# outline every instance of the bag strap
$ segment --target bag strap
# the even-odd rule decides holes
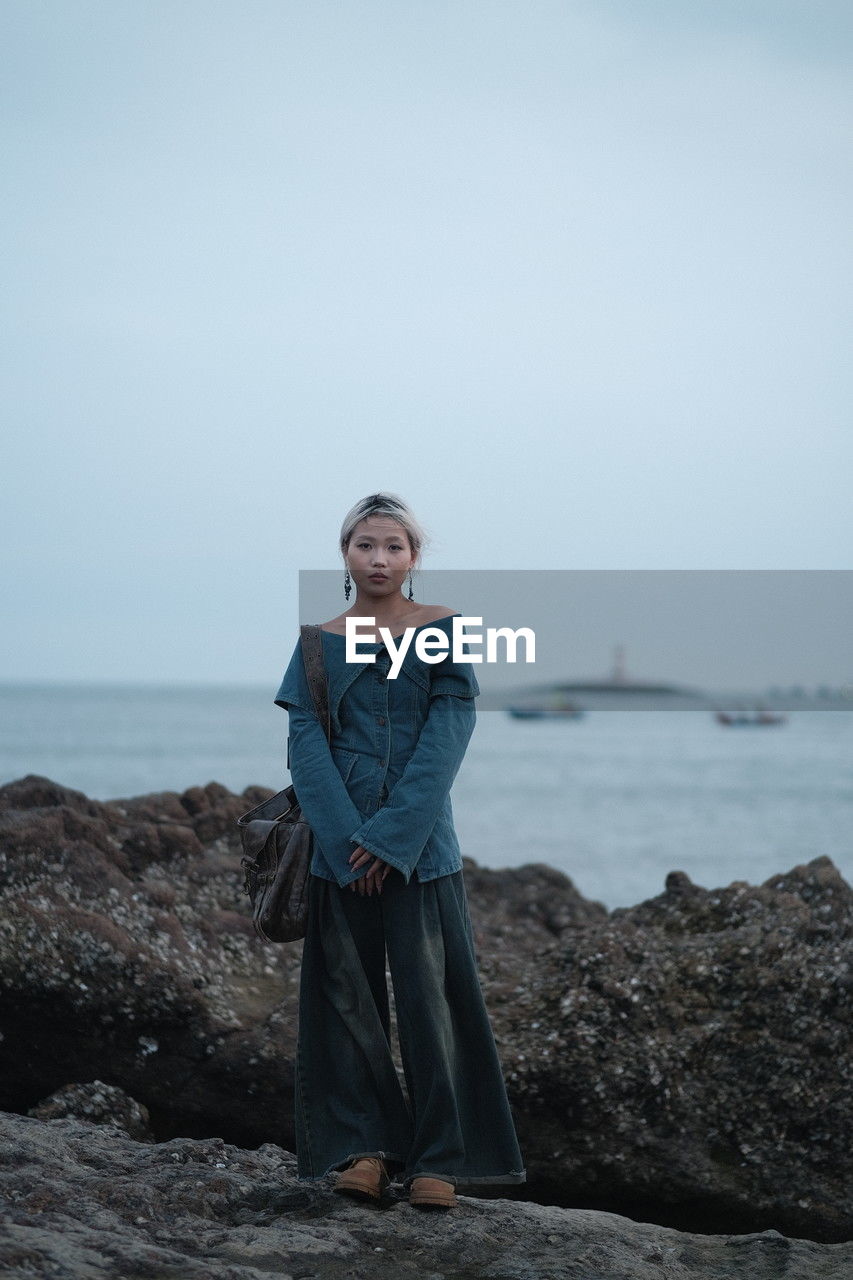
[[[323,727],[328,741],[331,741],[331,734],[328,689],[328,678],[324,662],[321,634],[321,627],[317,624],[305,624],[300,627],[300,633],[303,659],[308,683],[318,720]]]

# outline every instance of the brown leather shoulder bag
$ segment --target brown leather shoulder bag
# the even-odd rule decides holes
[[[313,849],[313,834],[302,812],[292,784],[237,818],[244,853],[241,862],[245,875],[244,891],[250,898],[255,930],[264,941],[281,943],[299,940],[305,936],[307,923],[309,872]],[[300,634],[305,671],[318,719],[330,741],[328,682],[323,659],[320,625],[302,625]]]

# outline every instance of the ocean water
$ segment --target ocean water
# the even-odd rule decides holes
[[[853,714],[846,711],[794,711],[784,727],[723,729],[707,711],[592,711],[579,721],[518,721],[499,711],[480,711],[470,747],[453,789],[452,802],[462,851],[485,866],[500,867],[543,861],[569,874],[583,894],[613,907],[630,905],[661,892],[668,871],[679,869],[709,889],[740,880],[756,883],[823,854],[831,858],[848,881],[853,880]],[[35,772],[104,800],[218,781],[235,792],[255,783],[278,789],[289,781],[285,766],[286,713],[274,705],[269,687],[0,686],[0,783]]]

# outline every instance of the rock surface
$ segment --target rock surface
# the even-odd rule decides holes
[[[216,1118],[218,1135],[250,1145],[272,1138],[292,1147],[291,1092],[299,950],[260,943],[254,933],[242,889],[236,816],[270,793],[262,788],[237,797],[218,784],[103,804],[42,778],[29,777],[0,788],[0,979],[4,1019],[0,1056],[0,1108],[22,1112],[70,1081],[102,1080],[120,1086],[148,1107],[156,1134],[209,1133]]]
[[[69,1117],[84,1119],[94,1124],[111,1125],[120,1129],[136,1141],[153,1141],[154,1137],[149,1124],[150,1118],[147,1108],[130,1097],[120,1087],[107,1085],[100,1080],[86,1083],[76,1083],[65,1086],[29,1110],[29,1115],[42,1120],[49,1120]]]
[[[821,858],[757,887],[740,882],[714,892],[698,888],[682,872],[669,875],[663,895],[570,934],[542,954],[534,978],[494,1013],[526,1160],[553,1184],[553,1198],[711,1230],[773,1228],[829,1241],[853,1238],[853,984],[853,894],[829,860]]]
[[[839,1280],[853,1273],[853,1245],[790,1240],[776,1233],[710,1236],[689,1235],[605,1213],[461,1196],[457,1207],[442,1215],[414,1209],[393,1185],[380,1207],[364,1205],[334,1193],[332,1179],[310,1184],[296,1181],[293,1155],[272,1144],[247,1152],[215,1138],[139,1145],[117,1129],[68,1118],[50,1121],[0,1114],[0,1203],[0,1270],[7,1280],[126,1280],[150,1276],[154,1280],[351,1280],[705,1280]]]
[[[301,944],[265,945],[255,935],[242,885],[237,817],[271,793],[258,787],[236,796],[217,784],[105,803],[40,777],[30,776],[0,788],[0,984],[4,1021],[0,1052],[0,1110],[25,1111],[70,1081],[107,1080],[146,1104],[157,1136],[211,1133],[247,1146],[273,1140],[293,1148],[293,1066]],[[514,874],[512,894],[506,894],[506,876],[470,865],[467,873],[480,946],[515,957],[515,969],[497,966],[496,983],[518,983],[518,965],[552,942],[563,922],[606,918],[604,907],[584,901],[566,877],[546,866],[524,868]]]
[[[755,887],[737,883],[721,890],[703,890],[675,871],[658,899],[612,913],[581,898],[568,878],[543,864],[492,872],[466,859],[465,872],[482,978],[528,1170],[528,1182],[507,1195],[612,1211],[697,1231],[766,1230],[836,1242],[853,1237],[849,1187],[853,1181],[853,1039],[851,950],[853,892],[823,858]],[[0,788],[0,1109],[24,1113],[72,1081],[118,1086],[147,1108],[155,1138],[215,1136],[245,1148],[271,1142],[292,1150],[292,1070],[301,946],[263,944],[255,937],[242,887],[236,816],[271,793],[258,787],[236,796],[217,784],[103,804],[42,777],[29,777]]]

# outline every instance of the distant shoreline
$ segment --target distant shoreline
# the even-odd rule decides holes
[[[826,694],[769,690],[762,692],[738,690],[709,691],[684,689],[662,685],[635,685],[622,687],[604,682],[590,683],[554,683],[546,685],[519,687],[508,690],[482,690],[477,707],[482,710],[503,710],[515,703],[546,705],[554,696],[570,697],[573,703],[583,710],[625,710],[712,711],[742,706],[753,708],[758,704],[781,711],[853,711],[853,687],[848,691],[831,691]]]

